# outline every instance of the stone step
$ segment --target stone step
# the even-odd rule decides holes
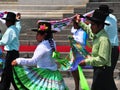
[[[72,16],[76,14],[72,13],[64,13],[63,16],[63,18],[73,17]],[[116,17],[118,21],[119,24],[120,20],[120,13],[118,12],[119,13],[114,13],[114,14]],[[91,9],[86,12],[88,12],[95,9],[96,8],[92,9]],[[77,12],[81,14],[86,14],[84,13],[83,13]],[[120,28],[120,25],[119,26]]]
[[[23,19],[24,18],[47,18],[45,19],[49,18],[53,18],[51,19],[56,18],[61,19],[63,15],[63,13],[69,13],[73,12],[72,8],[71,10],[39,10],[33,11],[35,10],[31,11],[26,11],[28,10],[24,11],[19,11],[21,14]]]
[[[71,27],[73,26],[69,26],[67,27],[61,31],[56,33],[52,33],[56,36],[59,35],[70,35],[71,33]],[[23,36],[25,32],[27,34],[25,35],[32,35],[30,34],[35,35],[36,35],[36,32],[34,32],[30,30],[25,30],[27,31],[24,31]],[[32,28],[31,27],[31,29],[32,29]],[[22,34],[22,33],[21,32],[21,34]]]
[[[111,0],[89,0],[89,2],[119,2],[119,0],[113,0],[115,1]]]
[[[86,7],[81,7],[83,8],[77,7],[79,8],[74,8],[74,13],[81,13],[79,14],[83,13],[86,13]]]
[[[60,1],[59,0],[56,1],[56,0],[17,0],[17,2],[16,2],[17,4],[25,5],[25,4],[29,4],[29,5],[59,5],[60,3],[61,5],[83,5],[83,4],[86,4],[88,2],[88,0],[75,0],[75,1],[74,0],[67,1],[67,0],[60,0]],[[15,3],[15,2],[12,2],[13,0],[2,0],[0,3],[0,4],[12,4],[12,3]],[[10,1],[8,2],[8,1]],[[14,0],[15,1],[15,0]],[[3,2],[4,1],[4,2]]]
[[[78,7],[85,7],[85,5],[15,5],[17,4],[11,5],[6,5],[2,4],[1,6],[0,4],[0,10],[4,10],[17,11],[18,13],[19,10],[22,11],[26,10],[24,11],[29,10],[27,11],[33,10],[31,11],[36,10],[34,11],[39,10],[71,10]]]
[[[54,13],[49,14],[51,13],[47,14],[46,13],[41,15],[42,14],[38,15],[22,15],[23,18],[33,18],[46,19],[62,19],[61,16],[62,18],[62,13],[60,11],[60,14],[56,13],[52,14]]]
[[[90,7],[93,8],[93,7],[97,8],[100,6],[98,5],[105,4],[107,5],[111,8],[115,8],[113,7],[119,8],[120,4],[120,2],[90,2],[86,4],[86,8],[90,8]],[[91,6],[92,6],[92,7],[91,7]]]
[[[34,35],[20,35],[20,40],[35,40],[36,36],[36,34]],[[66,34],[64,35],[60,34],[56,34],[58,35],[53,35],[53,38],[56,40],[68,40],[68,35]]]
[[[56,40],[68,40],[68,36],[72,34],[71,33],[70,30],[66,30],[67,33],[63,33],[61,32],[65,32],[65,30],[54,34],[53,33],[53,38]],[[29,34],[20,34],[20,40],[35,40],[36,36],[36,33],[33,33]],[[118,37],[120,40],[120,33],[118,33]]]
[[[6,4],[4,3],[11,4],[16,3],[18,0],[1,0],[1,2],[0,3]]]
[[[19,5],[15,4],[12,5],[10,4],[4,5],[6,4],[1,4],[0,6],[0,10],[3,11],[7,11],[20,12],[22,14],[22,18],[39,18],[44,19],[44,18],[48,19],[52,18],[50,19],[56,19],[54,18],[59,19],[61,19],[63,15],[63,13],[73,13],[74,8],[80,7],[84,7],[86,5],[25,5],[17,4]]]
[[[86,78],[92,78],[93,74],[93,69],[83,69],[83,72]],[[20,57],[29,58],[31,58],[33,54],[33,52],[20,52]],[[120,61],[118,61],[114,74],[114,76],[116,79],[119,75],[120,73],[119,69],[120,71]],[[68,77],[72,76],[71,72],[69,71],[61,71],[60,69],[60,71],[64,77]],[[61,56],[63,57],[67,57],[65,56],[69,53],[65,52],[61,52]],[[59,68],[59,63],[56,62],[58,65]]]
[[[108,5],[110,8],[114,10],[114,13],[118,13],[119,12],[120,2],[98,2],[100,3],[96,2],[90,2],[86,4],[86,10],[88,11],[96,9],[100,6],[98,5],[104,4]]]
[[[65,14],[64,12],[63,17],[64,18],[66,18],[71,17],[75,15],[75,13],[67,13]],[[80,13],[83,14],[85,13]]]
[[[36,45],[37,43],[36,38],[35,40],[36,34],[32,34],[30,35],[20,35],[20,44],[23,45]],[[53,35],[54,39],[55,40],[57,45],[67,45],[68,46],[69,45],[69,41],[68,36],[71,34],[59,34],[55,35],[56,34]],[[91,41],[90,40],[90,42],[91,42]]]
[[[86,78],[92,78],[93,76],[93,69],[83,69],[83,72]],[[29,58],[31,58],[33,54],[33,52],[20,52],[20,57]],[[119,72],[120,66],[120,60],[117,64],[118,68],[117,66],[114,73],[114,77],[117,78],[119,76],[120,70]],[[61,71],[60,69],[61,74],[62,72],[63,77],[71,77],[72,75],[70,71]],[[67,53],[63,53],[61,52],[62,57],[64,57],[68,54]],[[59,63],[56,62],[58,65],[59,68]]]
[[[23,45],[36,45],[37,43],[37,41],[35,40],[20,40],[20,44]],[[58,40],[57,39],[56,44],[61,46],[66,45],[68,46],[69,44],[69,40]]]
[[[58,34],[60,33],[56,34],[58,33],[54,34],[53,33],[53,37],[56,41],[61,40],[68,40],[68,38],[71,34],[69,30],[68,34]],[[30,35],[20,35],[20,40],[31,40],[35,40],[36,36],[36,34],[32,34]],[[120,39],[120,35],[118,35],[119,41]],[[22,42],[23,41],[21,41],[21,42]]]
[[[70,44],[68,39],[66,37],[65,41],[64,39],[60,40],[62,39],[58,40],[55,39],[57,38],[54,38],[56,42],[57,45],[61,46],[66,45],[64,46],[68,45],[67,46]],[[35,40],[20,40],[20,44],[23,45],[36,45],[37,43],[37,41]],[[89,41],[90,43],[92,42],[90,41]],[[119,43],[120,45],[120,40]]]
[[[83,69],[84,76],[87,78],[92,78],[93,76],[93,69]],[[59,71],[62,73],[63,77],[72,77],[72,75],[70,71]],[[114,78],[118,78],[119,77],[119,73],[120,73],[118,69],[115,69],[114,74]]]
[[[33,52],[35,51],[31,51],[29,52],[25,51],[23,52],[24,51],[20,52],[20,57],[25,57],[23,58],[27,57],[28,57],[28,58],[33,56]],[[66,57],[67,56],[69,52],[60,52],[61,56],[59,57]],[[5,51],[4,53],[6,53]]]

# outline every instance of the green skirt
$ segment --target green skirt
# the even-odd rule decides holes
[[[13,72],[14,80],[19,90],[68,90],[68,89],[64,82],[63,78],[61,74],[58,70],[54,71],[53,71],[46,69],[39,68],[33,67],[20,66],[16,66],[13,68]]]

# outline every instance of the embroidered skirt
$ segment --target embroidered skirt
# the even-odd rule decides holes
[[[61,74],[58,70],[54,71],[53,71],[46,69],[39,68],[33,67],[29,67],[23,66],[25,67],[19,66],[15,66],[13,69],[13,74],[15,82],[19,90],[68,90],[68,89],[64,82],[63,78]]]

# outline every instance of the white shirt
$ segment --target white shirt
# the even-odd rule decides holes
[[[42,42],[38,44],[37,48],[35,50],[32,58],[18,58],[16,59],[17,63],[21,65],[32,66],[36,66],[38,68],[42,68],[49,69],[54,71],[57,70],[57,64],[56,64],[54,59],[52,57],[52,49],[50,45],[48,40],[46,40],[42,41]]]
[[[86,46],[86,41],[88,37],[87,38],[87,33],[83,30],[81,28],[79,29],[78,30],[73,27],[71,28],[71,32],[73,35],[74,40],[79,43],[84,47]],[[78,57],[82,57],[81,56],[79,52],[75,52],[76,58]]]
[[[0,45],[4,46],[4,48],[6,51],[17,50],[18,52],[19,48],[19,44],[20,46],[19,39],[20,29],[16,29],[18,28],[14,25],[10,25],[12,26],[8,27],[6,31],[3,35],[1,40],[0,41]]]
[[[110,24],[108,27],[106,24],[104,28],[108,35],[111,43],[113,47],[114,46],[119,46],[118,41],[119,43],[118,37],[118,33],[117,20],[115,16],[111,14],[109,14],[109,17],[108,15],[105,21],[105,22]]]
[[[84,30],[81,29],[81,28],[77,30],[76,28],[75,30],[73,26],[71,29],[71,32],[73,35],[74,40],[79,43],[83,46],[86,46],[87,34]]]

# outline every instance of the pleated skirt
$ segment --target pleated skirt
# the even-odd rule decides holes
[[[14,66],[13,68],[13,72],[14,80],[19,90],[68,90],[68,88],[65,84],[65,83],[61,74],[58,70],[54,71],[48,70],[50,69],[45,69],[33,67],[19,66]]]

